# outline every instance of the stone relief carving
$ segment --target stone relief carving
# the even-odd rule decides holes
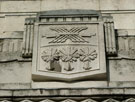
[[[8,100],[7,100],[4,100],[0,101],[1,102],[13,102]]]
[[[83,31],[83,30],[87,30],[89,28],[87,27],[73,27],[69,29],[68,29],[64,27],[58,27],[60,28],[56,27],[54,28],[50,28],[50,30],[55,31],[57,33],[56,36],[50,36],[48,37],[52,37],[56,38],[48,43],[63,43],[67,41],[68,40],[69,40],[75,43],[87,43],[89,42],[85,40],[83,37],[89,37],[95,36],[97,34],[82,35],[84,36],[82,37],[83,36],[79,36],[79,33]]]
[[[135,98],[131,98],[127,99],[121,102],[135,102]]]
[[[48,99],[46,99],[41,101],[39,102],[55,102],[55,101]]]
[[[121,102],[114,99],[110,98],[110,99],[105,100],[102,102]]]
[[[118,37],[117,35],[118,43],[118,57],[128,59],[135,59],[135,45],[134,47],[135,42],[135,38],[133,34],[134,32],[131,34],[130,35],[130,30],[117,30],[117,33]]]
[[[77,102],[77,101],[70,99],[66,99],[62,101],[60,102]]]
[[[54,100],[50,99],[43,99],[41,100],[40,98],[35,100],[33,98],[32,100],[26,99],[23,100],[23,99],[17,101],[15,100],[17,102],[134,102],[135,100],[134,98],[126,98],[122,99],[124,98],[119,98],[118,100],[111,98],[107,99],[109,98],[104,98],[104,96],[102,100],[96,99],[92,99],[90,98],[81,100],[73,99],[67,99],[57,100],[59,99],[56,100],[52,99]],[[15,102],[13,101],[9,100],[11,101],[7,100],[1,100],[0,102]],[[118,96],[117,97],[118,99]]]
[[[114,27],[114,23],[112,17],[106,17],[108,18],[104,18],[104,23],[105,37],[106,47],[106,51],[108,56],[116,55],[117,54],[116,51],[116,39]]]
[[[78,49],[74,47],[68,47],[68,49],[64,49],[64,48],[61,50],[52,48],[47,50],[43,51],[42,55],[42,59],[47,63],[49,63],[57,61],[67,62],[68,63],[68,67],[67,68],[63,68],[65,69],[63,70],[70,71],[74,70],[74,68],[71,68],[71,63],[76,62],[79,60],[80,61],[85,63],[83,67],[83,69],[88,70],[92,68],[91,66],[90,68],[90,65],[91,61],[95,60],[97,57],[97,55],[96,50],[92,50],[91,52],[89,47],[87,47],[84,49],[78,48],[80,49]],[[51,66],[49,66],[45,69],[52,70],[52,71],[56,68],[51,68]]]
[[[23,37],[24,35],[23,40],[22,54],[22,57],[27,58],[31,58],[32,56],[33,47],[34,33],[34,26],[35,18],[28,18],[25,20],[25,24],[24,28],[25,26],[24,30],[24,34]]]
[[[21,57],[22,52],[21,54],[22,50],[22,44],[23,46],[22,42],[23,44],[22,38],[23,40],[22,33],[23,32],[19,32],[20,31],[16,32],[8,32],[4,34],[1,35],[0,40],[0,62],[6,62],[18,60],[17,61],[23,60],[22,55]]]
[[[25,99],[27,100],[23,100],[20,102],[31,102],[33,101],[29,100]]]
[[[51,21],[46,22],[42,22],[42,19],[46,19],[46,15],[42,16],[39,18],[39,22],[34,26],[34,38],[35,43],[34,52],[35,56],[33,56],[33,64],[34,68],[33,75],[33,81],[35,77],[36,79],[36,75],[40,75],[45,80],[62,80],[66,81],[79,80],[82,78],[88,78],[93,77],[94,80],[93,74],[94,75],[102,75],[101,79],[102,78],[105,78],[106,69],[105,65],[105,58],[104,39],[103,22],[99,22],[98,20],[99,16],[98,12],[95,16],[91,16],[90,14],[88,18],[94,19],[97,18],[97,19],[93,21],[89,20],[88,22],[78,19],[81,21],[74,22],[76,21],[71,21],[69,22],[65,20],[65,21],[58,22],[60,21],[50,22]],[[64,16],[63,19],[68,19],[68,17]],[[82,18],[87,18],[85,17],[82,16]],[[60,16],[61,18],[61,14],[57,16]],[[74,17],[78,16],[82,15],[77,15]],[[101,64],[101,62],[104,63],[104,64]],[[39,15],[38,17],[40,17],[40,14]],[[43,14],[42,12],[41,15]]]
[[[89,98],[90,99],[87,99],[80,102],[98,102],[94,100]]]
[[[105,37],[106,47],[106,51],[108,56],[115,55],[117,54],[116,43],[116,37],[114,27],[114,23],[112,17],[104,17],[104,23]],[[32,57],[33,45],[34,28],[34,26],[35,18],[27,18],[25,22],[24,37],[23,41],[23,45],[22,56],[24,57],[28,57],[26,58]],[[82,31],[87,29],[87,27],[83,27],[79,28],[73,27],[72,29],[68,29],[63,27],[59,28],[55,27],[54,28],[50,28],[51,30],[61,34],[64,33],[80,33]],[[76,40],[73,40],[75,37],[76,38],[77,35],[66,35],[68,37],[65,38],[69,37],[72,41],[76,42]],[[65,36],[65,35],[59,35],[61,36],[57,36],[57,40],[62,37]],[[56,37],[56,35],[52,36],[48,36],[50,35],[46,36],[49,38],[54,37]],[[88,35],[87,38],[88,36],[90,37],[95,35],[96,34],[90,34],[90,36]],[[53,41],[51,42],[50,40],[50,44],[51,43],[55,43],[56,38],[55,40],[54,38],[54,42]],[[81,37],[80,41],[83,41]],[[63,39],[64,42],[67,39]],[[84,36],[85,38],[85,35]]]
[[[56,69],[55,65],[59,64],[59,71],[65,70],[66,71],[73,71],[75,69],[72,65],[75,63],[73,62],[79,62],[77,63],[83,62],[83,65],[81,69],[88,70],[89,70],[93,67],[89,64],[97,58],[97,51],[89,46],[89,41],[85,40],[84,36],[85,37],[91,38],[92,36],[96,36],[96,34],[87,34],[86,36],[84,33],[82,37],[79,33],[83,31],[88,29],[88,27],[84,26],[78,27],[74,26],[70,28],[62,27],[52,27],[51,26],[50,31],[53,31],[57,34],[47,36],[48,40],[49,38],[53,39],[52,38],[54,39],[48,42],[48,46],[50,46],[54,44],[64,44],[64,46],[59,45],[60,47],[61,48],[57,47],[56,48],[52,47],[46,47],[46,48],[42,53],[41,58],[49,65],[45,68],[49,71],[57,71],[54,69]],[[77,48],[75,44],[79,44]],[[81,46],[86,46],[82,49]],[[41,36],[44,37],[46,36]],[[84,44],[82,45],[81,45],[80,44]]]

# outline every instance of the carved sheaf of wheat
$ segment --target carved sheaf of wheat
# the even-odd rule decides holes
[[[88,29],[88,27],[73,27],[70,29],[68,29],[64,27],[53,27],[49,29],[58,33],[79,33],[84,30]]]

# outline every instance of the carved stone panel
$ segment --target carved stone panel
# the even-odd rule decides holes
[[[89,24],[68,24],[64,25],[59,24],[55,25],[46,25],[46,24],[37,26],[39,27],[38,43],[37,49],[37,53],[36,68],[36,72],[40,73],[47,78],[56,77],[56,79],[64,79],[71,80],[72,78],[75,79],[83,78],[84,77],[89,78],[90,75],[105,73],[105,67],[101,67],[106,64],[105,63],[104,46],[103,34],[104,33],[99,30],[102,30],[102,25],[97,23],[93,24],[87,23]],[[103,65],[100,65],[100,63],[103,63]]]
[[[70,73],[75,73],[89,71],[95,70],[99,69],[99,60],[98,40],[97,31],[97,24],[90,26],[92,25],[86,25],[82,24],[80,25],[61,25],[41,26],[40,35],[41,33],[40,46],[41,44],[40,49],[38,63],[40,63],[39,68],[38,70],[43,71],[58,72],[67,74]],[[44,31],[47,31],[45,34]]]
[[[92,21],[86,22],[82,21],[78,22],[66,22],[62,21],[64,22],[47,22],[35,23],[34,40],[34,49],[33,55],[34,53],[33,60],[33,77],[32,75],[33,80],[60,80],[67,81],[80,80],[84,79],[91,80],[95,79],[98,80],[104,80],[106,77],[106,72],[105,53],[103,23],[102,21]],[[66,16],[65,19],[67,19]]]

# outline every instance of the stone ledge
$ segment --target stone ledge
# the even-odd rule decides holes
[[[0,90],[0,97],[12,96],[12,93],[14,93],[10,90],[2,90],[4,89]]]
[[[107,87],[107,83],[109,82],[105,81],[87,81],[79,82],[81,81],[69,83],[63,82],[50,82],[52,81],[48,82],[34,82],[33,80],[32,84],[32,88],[45,88],[49,89],[56,88],[54,89],[63,88],[79,88],[77,89],[81,88],[85,88],[83,87],[88,88],[103,87]]]
[[[70,97],[75,96],[91,96],[95,95],[93,96],[102,95],[135,95],[135,87],[133,88],[81,88],[83,89],[79,88],[80,89],[76,88],[72,89],[73,88],[53,89],[25,89],[9,90],[0,90],[0,97],[6,97],[4,96],[13,97],[35,97],[33,96],[40,97],[48,97],[52,96],[50,97],[60,96],[58,97],[62,96],[66,96]]]

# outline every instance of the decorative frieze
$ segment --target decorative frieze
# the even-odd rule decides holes
[[[64,99],[59,99],[61,97],[57,97],[58,99],[49,99],[45,98],[47,99],[42,99],[42,101],[39,97],[39,99],[31,98],[28,99],[28,96],[26,100],[25,97],[23,100],[23,98],[20,100],[21,99],[17,100],[13,98],[12,100],[1,100],[0,102],[135,102],[135,98],[123,98],[125,97],[121,98],[118,96],[114,96],[118,99],[117,100],[112,98],[107,98],[109,99],[99,96],[98,98],[94,98],[94,99],[89,98],[87,99],[88,98],[78,99],[71,99],[67,97],[67,100],[66,98]]]
[[[60,102],[77,102],[77,101],[70,99],[66,99],[62,101]]]
[[[21,100],[23,101],[19,101],[22,102],[34,102],[30,100]]]
[[[2,39],[0,42],[0,52],[6,52],[10,53],[15,52],[21,52],[22,50],[22,41],[23,43],[22,39]]]
[[[135,45],[134,47],[135,41],[135,36],[133,35],[135,32],[134,31],[126,30],[117,30],[118,37],[117,35],[118,43],[118,50],[117,48],[118,52],[118,56],[122,58],[129,59],[135,59]]]
[[[131,98],[127,99],[121,102],[135,102],[135,98]]]
[[[48,99],[44,99],[46,100],[42,100],[39,102],[55,102],[55,101]]]
[[[41,19],[41,22],[45,22],[43,23],[48,22],[48,23],[51,22],[49,23],[56,22],[78,22],[82,21],[87,22],[91,22],[89,21],[94,22],[99,21],[99,19],[96,15],[95,17],[88,16],[84,17],[58,17],[52,18],[46,17],[48,18]]]
[[[94,100],[89,98],[90,99],[87,99],[80,102],[98,102]]]
[[[116,100],[115,99],[110,98],[101,102],[121,102]]]
[[[13,101],[5,100],[1,100],[0,102],[11,102]]]
[[[0,62],[6,62],[18,60],[22,60],[22,53],[21,55],[22,50],[23,36],[22,38],[23,32],[19,32],[19,31],[17,32],[6,32],[2,34],[1,33],[0,40]]]

